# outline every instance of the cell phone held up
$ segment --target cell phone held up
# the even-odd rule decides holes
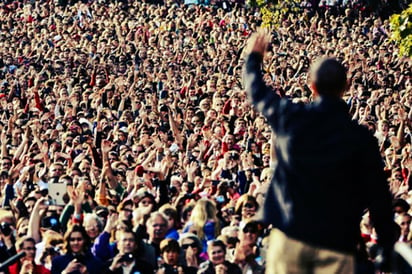
[[[121,262],[130,262],[134,261],[134,257],[133,254],[129,253],[124,254],[121,258],[120,261]]]
[[[4,236],[8,236],[12,233],[12,229],[9,223],[6,222],[2,222],[0,225],[0,231]]]

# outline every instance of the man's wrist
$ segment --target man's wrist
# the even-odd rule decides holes
[[[109,267],[110,272],[111,271],[114,272],[117,268],[112,265]]]

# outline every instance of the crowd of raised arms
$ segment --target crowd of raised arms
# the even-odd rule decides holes
[[[252,107],[241,84],[246,39],[262,25],[262,16],[258,10],[240,1],[214,1],[189,5],[177,1],[82,1],[43,1],[2,1],[0,9],[0,199],[0,263],[23,250],[27,254],[2,272],[8,273],[183,273],[264,273],[266,236],[269,228],[257,220],[276,161],[275,154],[276,138],[262,115]],[[297,102],[311,102],[311,94],[307,84],[308,67],[318,56],[334,56],[347,67],[350,85],[344,96],[354,120],[366,126],[377,138],[392,194],[401,241],[410,241],[410,185],[412,166],[411,152],[412,86],[411,59],[399,55],[398,47],[391,41],[387,7],[381,7],[381,13],[371,12],[361,1],[323,2],[315,9],[309,0],[285,16],[278,27],[270,29],[272,40],[263,64],[264,80],[282,96]],[[360,224],[366,258],[373,262],[374,230],[367,212]]]

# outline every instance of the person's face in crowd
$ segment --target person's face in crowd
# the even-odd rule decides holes
[[[225,260],[225,250],[220,246],[213,246],[209,248],[208,249],[208,255],[210,259],[214,266],[215,265],[223,264]]]
[[[167,224],[160,216],[156,216],[150,224],[149,223],[148,230],[149,238],[152,242],[156,242],[160,243],[161,240],[163,240],[166,234],[167,230]]]
[[[261,117],[256,118],[255,123],[255,127],[258,128],[262,127],[264,124],[264,118],[260,116]]]
[[[145,197],[139,201],[138,205],[139,209],[141,207],[153,207],[153,200],[149,197]]]
[[[64,170],[63,166],[62,165],[54,164],[50,167],[49,174],[49,178],[58,178],[63,174]]]
[[[81,253],[83,249],[84,241],[84,239],[81,233],[76,231],[77,232],[72,232],[69,238],[69,242],[70,248],[73,253]]]
[[[235,140],[233,135],[228,135],[228,137],[226,139],[227,145],[228,143],[229,148],[233,146],[235,144],[234,142]]]
[[[182,242],[181,246],[184,252],[191,249],[191,251],[192,249],[194,254],[199,254],[199,251],[198,246],[194,240],[189,238],[185,238]]]
[[[25,202],[25,205],[27,209],[28,213],[31,213],[33,209],[35,202],[35,200],[30,200],[32,199],[28,200]]]
[[[132,148],[132,155],[135,157],[141,153],[144,149],[142,146],[138,145],[133,145]]]
[[[219,99],[218,99],[214,100],[214,102],[212,108],[218,112],[219,114],[222,111],[224,104],[223,100]]]
[[[85,53],[81,53],[79,56],[79,60],[82,65],[86,65],[87,62],[87,58],[88,59],[86,54]]]
[[[175,222],[174,218],[170,216],[166,216],[168,221],[167,224],[167,230],[173,229],[175,226]]]
[[[108,158],[109,162],[112,163],[118,160],[118,158],[117,154],[113,153],[109,153]]]
[[[220,126],[216,126],[214,129],[214,135],[219,139],[221,139],[223,136],[223,131],[221,127]]]
[[[204,99],[200,102],[199,106],[200,108],[203,112],[207,112],[209,110],[210,106],[210,100],[208,99]]]
[[[258,236],[258,232],[255,228],[248,226],[247,226],[242,230],[240,231],[239,236],[239,240],[246,245],[255,245],[257,242]]]
[[[217,118],[217,114],[216,110],[212,109],[211,109],[209,110],[208,110],[207,114],[207,118],[213,121]]]
[[[7,101],[5,100],[1,100],[1,103],[3,107],[6,106],[6,108],[9,112],[10,113],[14,112],[13,111],[13,103],[7,103]]]
[[[185,114],[186,114],[186,119],[188,119],[188,121],[192,121],[191,120],[195,113],[194,110],[190,109],[188,109]]]
[[[378,128],[381,133],[385,135],[387,134],[389,130],[389,126],[388,123],[381,121],[379,121],[378,126]]]
[[[125,63],[120,63],[118,66],[118,73],[120,74],[124,74],[126,72],[127,68]]]
[[[397,171],[393,172],[391,176],[392,178],[393,179],[401,181],[403,181],[403,177],[401,172],[400,171]]]
[[[8,173],[4,173],[3,175],[3,172],[0,176],[0,186],[2,189],[4,185],[10,182],[9,177],[7,174]],[[2,167],[1,172],[8,170],[7,169],[3,169]]]
[[[98,221],[93,218],[92,218],[85,220],[83,226],[84,224],[85,229],[87,233],[91,239],[95,239],[100,233],[97,222]]]
[[[189,90],[188,95],[189,95],[189,99],[192,100],[192,97],[195,101],[197,98],[197,96],[195,87],[192,86]]]
[[[388,130],[388,135],[391,136],[396,136],[396,128],[394,127],[390,127]],[[393,143],[392,145],[394,145]]]
[[[402,215],[397,218],[396,221],[400,227],[401,229],[401,235],[406,237],[407,236],[409,235],[410,231],[411,220],[411,216],[406,214],[404,215]]]
[[[133,209],[133,205],[125,205],[119,213],[119,220],[131,220],[132,218]]]
[[[1,160],[1,170],[4,171],[4,170],[7,171],[11,168],[12,164],[11,160],[7,158],[5,158]]]
[[[13,64],[13,60],[12,57],[8,56],[5,61],[5,63],[7,66]]]
[[[19,128],[17,128],[13,130],[12,139],[13,137],[13,142],[16,143],[14,142],[19,142],[19,141],[22,137],[23,131]]]
[[[134,253],[137,247],[135,238],[132,232],[120,232],[118,235],[117,247],[119,251],[120,254]]]
[[[179,253],[175,250],[167,250],[163,251],[163,252],[162,256],[164,260],[168,265],[175,266],[178,264],[179,257]]]
[[[84,160],[80,163],[79,168],[80,172],[81,171],[83,175],[89,175],[90,173],[91,167],[90,163],[86,160]]]
[[[22,251],[26,251],[26,256],[22,259],[24,260],[28,260],[33,261],[35,257],[36,249],[35,244],[31,241],[25,241],[23,242]]]
[[[125,142],[127,140],[127,136],[124,132],[120,131],[116,132],[117,141],[118,140],[121,142]]]
[[[262,159],[263,163],[264,164],[262,165],[266,167],[270,165],[270,155],[263,155]]]
[[[254,216],[256,212],[257,206],[254,202],[250,201],[247,201],[243,204],[242,209],[242,217],[243,219],[252,217]]]

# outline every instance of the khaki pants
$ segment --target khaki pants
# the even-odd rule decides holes
[[[354,256],[326,249],[318,248],[311,246],[300,241],[289,238],[284,233],[277,229],[273,229],[270,234],[269,245],[266,258],[266,274],[286,274],[297,273],[301,274],[305,273],[324,274],[334,274],[338,273],[347,274],[354,273]]]

